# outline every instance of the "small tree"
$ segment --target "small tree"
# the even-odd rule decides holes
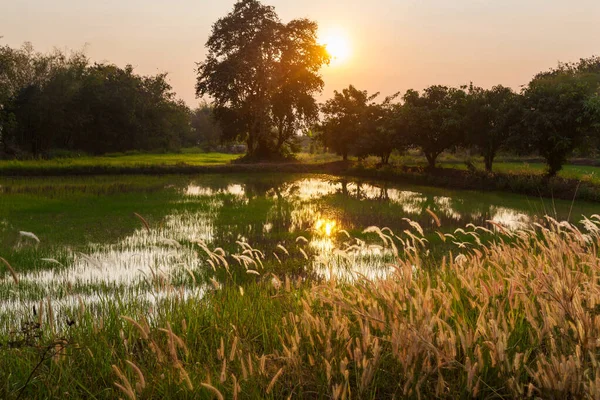
[[[358,143],[368,130],[370,128],[369,115],[376,111],[369,104],[378,94],[369,96],[367,91],[361,91],[351,85],[341,92],[335,91],[334,97],[326,101],[321,110],[323,114],[324,118],[322,126],[323,139],[325,146],[342,156],[345,162],[351,153],[355,152]]]
[[[465,126],[467,134],[466,143],[475,147],[483,155],[486,171],[491,172],[494,159],[499,150],[509,142],[512,136],[516,132],[521,120],[521,106],[519,102],[519,96],[509,88],[499,85],[487,90],[471,85],[468,89]]]
[[[600,86],[600,58],[595,57],[588,59],[583,59],[577,64],[560,64],[558,68],[539,74],[532,80],[524,91],[524,124],[528,134],[527,139],[531,146],[546,160],[549,176],[555,176],[562,168],[567,159],[574,149],[582,144],[586,138],[597,134],[600,117],[600,110],[594,106]]]
[[[206,151],[211,151],[216,149],[220,142],[222,133],[219,125],[214,118],[213,109],[208,103],[205,102],[200,104],[197,108],[192,111],[191,122],[193,133],[185,144],[194,146],[199,145]]]
[[[403,149],[405,146],[405,134],[404,125],[398,115],[401,105],[393,102],[398,95],[396,94],[386,98],[382,103],[370,103],[367,107],[364,116],[364,131],[357,141],[356,149],[357,155],[365,157],[371,155],[379,157],[382,165],[387,165],[392,152],[397,149]]]
[[[426,88],[422,95],[413,90],[408,90],[404,96],[403,118],[405,122],[410,144],[420,148],[427,159],[429,168],[434,168],[438,156],[444,151],[460,143],[463,138],[465,114],[466,94],[463,90],[436,85]]]

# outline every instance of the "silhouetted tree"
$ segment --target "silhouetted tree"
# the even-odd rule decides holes
[[[372,155],[379,157],[382,165],[387,165],[392,152],[397,149],[402,151],[407,145],[405,134],[405,125],[402,120],[398,118],[401,105],[393,102],[399,94],[395,94],[384,99],[383,103],[377,103],[373,102],[367,105],[363,118],[365,119],[363,123],[364,129],[362,133],[358,138],[356,148],[356,154],[361,157]]]
[[[499,150],[510,142],[511,137],[519,131],[522,114],[521,104],[519,102],[519,96],[509,88],[499,85],[488,90],[471,85],[468,90],[465,125],[467,134],[465,140],[466,146],[474,146],[483,156],[486,170],[491,172],[494,159]]]
[[[96,154],[134,150],[178,149],[185,138],[191,134],[190,111],[184,103],[175,99],[165,73],[154,76],[141,76],[134,73],[131,65],[123,69],[113,65],[99,64],[90,66],[86,57],[81,52],[68,55],[58,51],[45,55],[34,52],[29,45],[17,51],[6,47],[0,48],[0,81],[1,85],[0,112],[0,136],[5,152],[15,154],[20,151],[35,156],[42,156],[55,149],[76,150]]]
[[[345,162],[350,154],[355,151],[360,138],[370,129],[374,129],[374,124],[371,120],[377,117],[373,114],[376,110],[370,107],[370,102],[379,95],[377,94],[371,96],[365,91],[361,91],[351,85],[341,92],[335,91],[334,97],[326,101],[321,110],[324,118],[321,128],[325,146],[342,156]]]
[[[434,168],[437,157],[445,150],[449,149],[461,142],[464,129],[466,98],[464,90],[437,85],[426,88],[422,95],[413,90],[407,91],[403,98],[404,102],[403,115],[410,143],[422,150],[428,162],[429,168]]]
[[[264,5],[256,0],[241,0],[236,3],[232,12],[215,23],[210,37],[206,44],[208,51],[207,59],[198,65],[198,76],[196,90],[198,96],[209,95],[214,99],[215,117],[220,124],[225,138],[246,140],[248,157],[268,157],[281,152],[283,147],[296,133],[298,129],[313,122],[317,117],[318,109],[314,96],[323,89],[323,81],[319,73],[321,66],[328,63],[330,58],[324,46],[317,44],[317,23],[304,19],[293,20],[287,24],[281,22],[273,7]]]
[[[600,85],[600,57],[593,57],[588,59],[583,59],[578,63],[561,64],[556,68],[539,74],[532,80],[524,91],[524,123],[528,136],[524,139],[546,160],[549,175],[554,176],[560,170],[573,150],[582,144],[586,138],[598,135],[598,125],[600,121],[600,109],[597,105]]]

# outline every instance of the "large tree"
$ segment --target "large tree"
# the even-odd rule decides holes
[[[408,90],[404,96],[403,116],[410,143],[422,150],[428,162],[429,168],[434,168],[437,158],[443,151],[460,144],[463,138],[465,117],[466,93],[461,89],[451,88],[444,86],[437,85],[426,88],[422,94],[414,90]]]
[[[468,90],[466,114],[466,144],[474,146],[483,155],[486,171],[491,172],[494,159],[500,149],[506,146],[514,135],[518,133],[522,115],[521,110],[520,97],[512,89],[500,85],[487,89],[470,85]]]
[[[598,135],[600,119],[600,110],[597,106],[600,93],[600,57],[587,58],[575,63],[561,64],[556,68],[539,74],[532,80],[524,91],[524,124],[528,135],[526,141],[546,160],[549,175],[554,176],[562,167],[574,149],[583,144],[586,140]]]
[[[214,114],[222,129],[226,139],[246,140],[248,156],[256,158],[269,157],[282,151],[299,129],[314,122],[318,116],[318,109],[314,95],[322,91],[324,83],[319,73],[320,68],[329,62],[330,58],[324,46],[317,44],[317,23],[304,19],[294,20],[286,24],[281,22],[273,7],[264,5],[256,0],[241,0],[236,3],[232,12],[215,23],[206,45],[208,52],[205,62],[199,63],[196,90],[198,96],[210,95],[214,101]]]

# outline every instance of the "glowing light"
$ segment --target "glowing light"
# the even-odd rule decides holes
[[[321,43],[326,46],[327,51],[332,58],[332,62],[343,62],[347,61],[350,57],[352,52],[350,42],[346,33],[341,30],[333,30],[328,32],[327,32],[322,36]]]
[[[315,226],[315,230],[320,234],[329,237],[334,233],[336,226],[337,225],[335,221],[326,219],[320,219],[316,221]]]

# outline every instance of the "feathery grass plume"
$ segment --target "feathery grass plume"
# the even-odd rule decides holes
[[[371,226],[363,230],[363,234],[368,233],[376,233],[384,243],[385,246],[389,245],[388,244],[388,240],[391,240],[391,238],[383,233],[379,227],[373,226]]]
[[[283,367],[278,370],[278,371],[273,377],[267,387],[266,392],[268,394],[270,394],[279,377],[281,376],[284,370],[284,368]]]
[[[149,338],[148,332],[136,321],[130,317],[123,315],[120,316],[120,317],[134,326],[138,331],[143,339],[148,340]]]
[[[238,383],[237,377],[232,373],[231,375],[233,384],[233,399],[236,400],[238,399],[238,396],[241,391],[241,388],[239,384]]]
[[[195,286],[197,283],[197,281],[195,276],[192,270],[185,264],[183,266],[186,271],[192,279],[192,280]]]
[[[296,241],[296,243],[302,242],[306,244],[310,243],[308,242],[310,241],[303,236],[298,236],[295,241]]]
[[[9,271],[12,276],[14,282],[18,285],[19,283],[19,278],[16,272],[12,267],[7,260],[2,257],[0,257],[0,261],[2,261],[5,265]]]
[[[351,235],[350,234],[347,230],[343,229],[339,229],[341,230],[338,230],[338,233],[345,235],[348,239],[351,239]]]
[[[260,273],[259,272],[255,270],[250,270],[250,269],[246,271],[247,274],[251,274],[260,276]]]
[[[213,278],[210,278],[210,281],[213,286],[215,290],[217,290],[221,289],[221,284],[217,281],[215,277],[211,277]]]
[[[139,214],[135,212],[133,214],[140,220],[146,229],[149,234],[150,231],[150,226],[147,220]]]
[[[411,219],[405,218],[403,218],[401,219],[409,223],[410,226],[414,229],[422,236],[424,236],[424,232],[422,228],[418,222],[410,220]]]
[[[121,381],[121,383],[115,382],[114,381],[114,385],[118,388],[131,400],[136,400],[136,395],[132,386],[125,374],[121,371],[119,367],[113,364],[111,367],[113,371]]]
[[[180,374],[180,378],[181,378],[184,383],[185,381],[186,386],[190,391],[194,390],[194,387],[192,383],[188,373],[180,362],[179,365],[178,369]]]
[[[25,231],[20,231],[19,234],[21,237],[25,237],[33,240],[37,243],[39,244],[40,242],[40,240],[34,233]]]
[[[303,256],[306,260],[309,260],[309,258],[307,254],[303,249],[300,248],[298,249],[299,251]]]
[[[509,232],[500,224],[494,221],[488,220],[486,222],[492,225],[497,228],[500,232],[504,234],[508,234]]]
[[[428,207],[425,211],[433,218],[438,228],[441,227],[441,222],[438,216],[429,208]]]
[[[201,383],[201,387],[202,386],[210,391],[216,396],[218,400],[224,400],[224,398],[221,392],[216,388],[210,384],[208,383]]]
[[[138,377],[138,382],[136,382],[135,388],[138,393],[142,391],[146,387],[146,383],[145,378],[141,370],[136,364],[129,360],[124,361],[132,368],[137,375]]]
[[[234,339],[231,349],[229,359],[230,361],[234,361],[235,356],[237,348],[237,345],[239,340],[238,336],[235,336]]]
[[[438,231],[434,232],[439,236],[442,241],[442,242],[446,242],[446,236],[442,233]]]
[[[226,382],[227,378],[227,360],[225,357],[222,361],[222,366],[220,376],[220,383],[222,384]]]
[[[283,245],[279,244],[277,246],[278,249],[282,250],[285,254],[289,256],[289,252],[288,251]]]

